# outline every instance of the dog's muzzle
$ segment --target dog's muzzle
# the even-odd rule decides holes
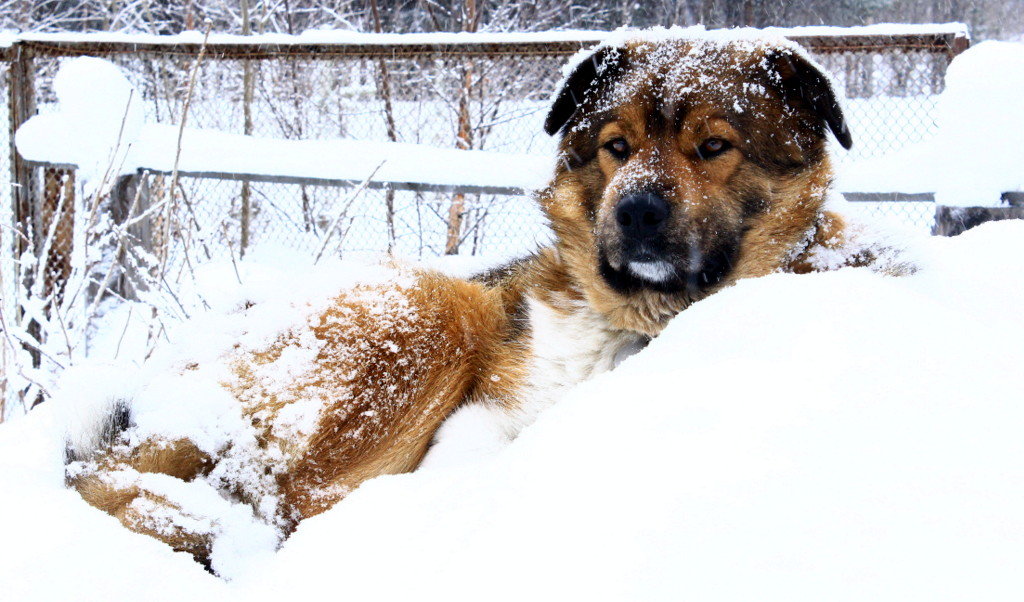
[[[671,236],[670,230],[671,206],[659,192],[647,190],[631,193],[622,197],[614,208],[614,217],[619,230],[619,247],[615,264],[609,263],[606,255],[601,254],[601,273],[611,286],[623,292],[644,289],[670,293],[683,292],[696,295],[722,281],[730,270],[737,250],[735,243],[715,244],[706,252],[702,252],[699,241],[681,245],[678,236]]]
[[[670,209],[668,204],[661,195],[651,192],[641,192],[625,196],[618,203],[615,209],[615,216],[621,230],[624,249],[627,261],[650,261],[655,259],[654,254],[658,251],[657,246],[662,245],[663,227],[669,217]]]
[[[622,267],[641,280],[649,282],[664,282],[674,277],[675,269],[666,256],[666,244],[664,232],[670,213],[670,206],[661,195],[655,192],[643,191],[624,196],[617,204],[615,210],[615,218],[620,230],[621,238]]]

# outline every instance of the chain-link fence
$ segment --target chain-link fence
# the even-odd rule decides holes
[[[305,43],[302,38],[275,38],[256,44],[245,38],[215,36],[205,45],[195,38],[24,36],[5,49],[0,79],[7,105],[0,128],[11,151],[0,155],[2,274],[4,327],[35,355],[35,364],[46,363],[46,352],[36,344],[67,325],[50,323],[57,308],[103,286],[130,298],[141,285],[130,278],[133,267],[153,272],[154,262],[177,263],[272,253],[343,256],[393,254],[410,258],[446,254],[514,256],[531,250],[551,236],[530,196],[506,190],[501,195],[475,187],[360,187],[357,181],[182,173],[176,179],[167,173],[150,173],[120,180],[108,196],[85,198],[72,170],[65,166],[28,164],[13,152],[13,132],[32,115],[56,110],[54,76],[63,60],[84,55],[103,57],[121,69],[142,101],[148,123],[179,124],[187,108],[188,127],[287,140],[348,139],[552,156],[556,142],[543,134],[542,123],[565,60],[580,49],[600,41],[600,33],[589,37],[447,36],[362,37],[356,42]],[[839,163],[893,152],[933,134],[935,104],[948,63],[968,42],[961,32],[933,34],[795,36],[837,80],[856,143],[851,153],[835,149]],[[921,230],[931,227],[934,210],[931,202],[877,202],[860,204],[867,212],[892,216]],[[88,274],[69,291],[67,279],[73,268]],[[83,259],[82,246],[100,246],[97,258]],[[95,223],[123,225],[96,236]],[[198,65],[198,76],[190,87],[190,72]],[[166,194],[173,181],[177,194]]]
[[[851,151],[844,151],[834,144],[833,153],[838,170],[856,161],[893,153],[933,135],[936,131],[935,115],[938,98],[943,89],[946,69],[954,56],[968,47],[969,41],[965,35],[942,36],[847,37],[817,38],[806,45],[818,61],[832,76],[844,101],[844,111],[855,142]],[[845,191],[854,211],[928,233],[935,222],[935,204],[930,200],[921,199],[931,195],[880,194],[859,194],[855,191]]]
[[[567,56],[596,39],[573,42],[503,42],[492,37],[487,43],[425,44],[209,44],[193,93],[187,120],[192,127],[286,139],[348,138],[523,153],[551,153],[555,144],[540,129],[548,99]],[[851,153],[837,152],[840,163],[890,152],[928,136],[934,129],[934,107],[946,67],[958,43],[953,34],[896,36],[835,36],[798,38],[837,79],[857,143]],[[403,255],[422,256],[445,252],[511,254],[527,251],[546,236],[541,218],[527,196],[467,195],[459,192],[421,193],[380,189],[364,191],[345,211],[343,233],[332,250],[343,255],[391,250]],[[181,178],[179,194],[188,199],[189,224],[217,255],[231,243],[239,251],[270,243],[302,250],[317,249],[348,196],[345,186]],[[19,44],[35,75],[32,104],[43,112],[53,104],[52,78],[63,58],[84,54],[101,56],[116,63],[140,93],[150,122],[180,123],[189,74],[198,54],[199,44],[37,40]],[[878,210],[923,228],[930,227],[930,207],[878,205]],[[457,241],[451,241],[452,200],[460,204]]]

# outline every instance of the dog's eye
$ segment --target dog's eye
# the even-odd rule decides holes
[[[697,149],[698,154],[701,159],[709,159],[721,154],[732,147],[731,143],[721,138],[710,138],[703,141]]]
[[[625,160],[630,155],[630,148],[628,142],[622,138],[615,138],[604,144],[604,148],[614,157],[619,160]]]

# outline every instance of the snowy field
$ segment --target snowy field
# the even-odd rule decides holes
[[[780,274],[742,282],[684,311],[652,345],[617,369],[577,387],[504,450],[407,475],[375,478],[324,515],[305,521],[275,556],[241,559],[235,580],[223,582],[155,540],[130,532],[62,486],[63,441],[55,404],[45,404],[24,418],[0,426],[0,532],[4,533],[0,580],[8,600],[148,600],[413,599],[480,600],[1019,600],[1024,587],[1024,405],[1019,363],[1024,350],[1024,323],[1017,310],[1024,302],[1024,222],[989,223],[956,238],[908,238],[909,253],[922,269],[913,276],[892,279],[859,268],[802,276]],[[76,386],[87,387],[91,376],[79,374]]]

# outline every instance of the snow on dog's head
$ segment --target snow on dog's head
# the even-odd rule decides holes
[[[764,275],[782,267],[788,253],[815,229],[832,174],[825,141],[830,132],[847,149],[853,143],[830,78],[795,44],[783,39],[763,39],[754,31],[724,34],[664,30],[603,44],[574,66],[557,94],[544,126],[549,134],[559,134],[561,158],[551,190],[541,201],[559,237],[560,252],[576,280],[585,284],[587,300],[616,327],[655,335],[675,313],[740,278]]]

